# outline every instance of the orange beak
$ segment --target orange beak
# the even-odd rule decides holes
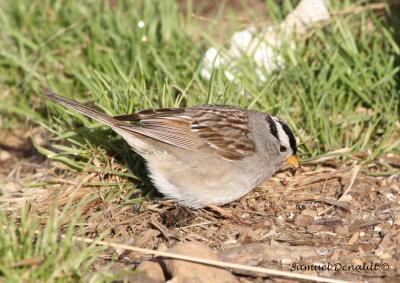
[[[293,167],[298,168],[300,167],[300,165],[298,157],[295,155],[293,155],[287,159],[288,164]]]

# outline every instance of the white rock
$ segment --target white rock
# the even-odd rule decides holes
[[[214,68],[218,68],[225,63],[223,59],[219,54],[217,49],[213,47],[212,47],[207,50],[203,59],[203,67],[201,70],[201,76],[206,79],[209,80],[211,79],[212,71]]]
[[[0,153],[0,161],[5,161],[10,158],[11,158],[11,154],[8,152],[4,150],[1,150]]]
[[[235,57],[240,57],[247,52],[248,49],[253,40],[253,33],[256,31],[254,27],[250,27],[242,31],[234,33],[234,34],[231,39],[231,44],[230,55],[234,56]]]
[[[396,200],[396,196],[392,193],[387,193],[386,196],[387,199],[391,201],[395,201]]]
[[[351,202],[352,200],[353,199],[351,195],[347,194],[348,195],[343,195],[345,196],[341,197],[340,201],[347,202]]]
[[[224,73],[226,77],[229,81],[236,81],[236,78],[241,69],[239,64],[242,57],[247,56],[255,65],[255,71],[258,76],[260,81],[266,81],[266,75],[274,71],[285,67],[285,61],[280,52],[283,42],[287,42],[292,50],[296,48],[292,37],[293,33],[303,34],[312,23],[329,19],[330,15],[326,4],[324,0],[302,0],[294,10],[287,16],[283,22],[278,25],[269,26],[265,27],[263,31],[257,32],[256,28],[251,26],[241,31],[234,33],[230,41],[230,48],[226,51],[221,50],[220,52],[214,47],[209,48],[206,52],[204,56],[200,73],[203,78],[210,80],[213,69],[223,67],[227,69]]]

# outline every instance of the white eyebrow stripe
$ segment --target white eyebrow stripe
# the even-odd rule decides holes
[[[276,126],[279,139],[279,140],[281,144],[289,149],[290,149],[290,143],[289,138],[285,131],[283,130],[282,123],[277,117],[271,116],[274,121]]]

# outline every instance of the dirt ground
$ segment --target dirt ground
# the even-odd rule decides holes
[[[80,175],[72,174],[57,162],[50,161],[36,152],[29,137],[29,132],[45,140],[45,132],[37,127],[29,131],[25,129],[1,133],[0,154],[1,161],[0,174],[6,185],[3,191],[12,196],[21,196],[23,183],[46,180],[56,184],[50,188],[57,188],[59,200],[60,205],[90,195],[99,196],[84,206],[84,215],[88,215],[85,230],[86,237],[96,237],[106,230],[111,231],[105,239],[155,250],[161,246],[171,247],[180,242],[195,241],[204,243],[218,253],[220,259],[230,262],[289,271],[309,264],[318,265],[324,264],[360,266],[377,263],[378,270],[328,271],[305,271],[306,274],[356,281],[365,280],[369,282],[394,282],[400,275],[400,174],[383,177],[368,176],[380,170],[380,165],[358,166],[365,156],[359,154],[359,160],[340,162],[337,157],[324,158],[305,164],[297,173],[289,170],[280,172],[263,185],[241,199],[223,207],[223,212],[210,208],[195,210],[179,206],[170,201],[147,201],[140,205],[121,205],[123,199],[106,200],[102,198],[110,188],[104,186],[88,187],[86,183],[111,182],[130,182],[125,178],[100,174]],[[93,265],[96,270],[111,262],[114,270],[131,269],[150,257],[109,248],[107,253]],[[30,196],[35,210],[44,217],[53,199],[48,188],[31,188]],[[267,282],[273,279],[235,273],[240,282]],[[388,155],[384,161],[400,166],[400,156]],[[286,279],[273,278],[274,282],[290,282]]]

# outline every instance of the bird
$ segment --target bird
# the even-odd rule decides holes
[[[210,205],[224,205],[240,198],[264,182],[280,169],[286,166],[299,167],[296,139],[288,124],[278,117],[252,110],[248,110],[233,106],[221,105],[204,105],[185,108],[157,108],[141,110],[131,114],[112,117],[95,109],[62,96],[47,88],[44,92],[45,97],[63,106],[74,110],[108,126],[123,138],[133,150],[144,158],[152,183],[165,197],[185,206],[193,208],[200,208]]]

